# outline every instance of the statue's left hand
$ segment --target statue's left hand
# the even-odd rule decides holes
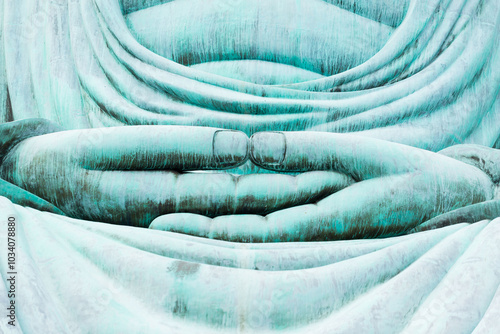
[[[188,213],[171,214],[160,217],[151,224],[151,228],[191,234],[205,237],[235,241],[260,242],[287,241],[309,241],[393,236],[409,230],[431,218],[443,213],[472,204],[493,199],[495,189],[493,173],[480,164],[465,163],[458,160],[460,153],[447,152],[456,159],[440,154],[408,146],[367,137],[345,134],[300,131],[296,132],[260,132],[251,137],[251,159],[256,165],[276,171],[287,172],[301,172],[314,170],[335,171],[349,175],[358,182],[313,204],[301,205],[276,211],[266,215],[232,215],[210,218]],[[490,160],[500,161],[500,151],[485,148]],[[470,160],[482,160],[479,156]]]

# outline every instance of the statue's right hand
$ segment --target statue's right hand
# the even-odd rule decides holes
[[[163,214],[180,212],[195,213],[211,216],[252,213],[262,214],[283,208],[313,201],[346,187],[354,181],[348,176],[333,171],[317,171],[294,176],[278,174],[254,174],[237,177],[220,171],[196,173],[187,171],[202,170],[222,170],[239,166],[247,161],[249,140],[243,132],[204,127],[184,126],[129,126],[65,131],[42,135],[26,139],[12,148],[0,165],[0,177],[52,203],[68,215],[77,218],[147,227],[153,219]]]

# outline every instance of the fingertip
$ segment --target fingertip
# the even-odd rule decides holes
[[[216,163],[221,167],[233,167],[241,165],[248,159],[249,153],[249,139],[246,134],[240,131],[230,130],[218,130],[214,133],[213,142],[213,156]]]
[[[275,167],[282,164],[286,155],[286,136],[281,132],[261,132],[253,135],[250,139],[250,158],[255,164],[264,167]]]
[[[189,213],[172,213],[160,216],[154,219],[149,226],[149,229],[185,234],[202,237],[208,237],[212,220],[211,218],[202,215]]]

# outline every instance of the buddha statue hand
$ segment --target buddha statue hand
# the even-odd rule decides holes
[[[237,167],[248,160],[248,138],[243,132],[204,127],[178,126],[128,126],[64,131],[33,136],[11,146],[0,165],[0,177],[23,190],[35,195],[56,207],[70,217],[113,223],[147,227],[153,219],[164,214],[180,212],[195,213],[211,217],[220,215],[254,213],[261,214],[296,205],[313,202],[354,182],[349,176],[333,171],[313,171],[295,176],[274,174],[257,174],[238,176],[220,172],[225,169]],[[202,170],[216,170],[211,172]]]
[[[429,219],[443,213],[472,204],[492,199],[495,191],[495,185],[489,172],[445,155],[382,140],[345,134],[314,132],[262,132],[252,135],[250,153],[252,161],[259,166],[276,171],[287,172],[320,171],[336,171],[352,177],[356,183],[342,190],[327,196],[316,203],[297,206],[276,211],[266,215],[230,215],[212,218],[194,214],[184,213],[166,215],[158,218],[149,227],[164,230],[223,240],[254,242],[331,240],[397,235],[409,230]],[[477,153],[483,156],[486,149],[490,161],[494,155],[500,162],[500,152],[494,149],[484,148]]]

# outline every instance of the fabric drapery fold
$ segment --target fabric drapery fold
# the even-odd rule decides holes
[[[53,1],[21,0],[16,6],[3,1],[3,58],[3,98],[2,119],[9,121],[41,116],[69,129],[120,125],[159,124],[211,126],[241,130],[249,134],[266,130],[308,130],[338,132],[352,132],[403,143],[436,151],[457,143],[467,142],[493,146],[499,137],[497,131],[489,130],[480,140],[476,130],[500,123],[500,116],[496,104],[500,82],[498,67],[498,38],[500,5],[494,0],[409,1],[405,18],[394,27],[385,45],[369,59],[347,70],[319,79],[282,85],[262,85],[226,77],[183,65],[147,49],[140,41],[151,37],[132,30],[127,24],[141,24],[152,12],[151,5],[184,7],[171,1],[142,2],[106,0],[72,1]],[[362,13],[365,7],[361,4],[353,11]],[[263,19],[259,24],[272,26],[272,22]],[[410,135],[401,137],[399,133],[407,130]],[[232,14],[238,4],[230,4]],[[236,36],[227,35],[223,37],[229,41]],[[387,13],[396,19],[401,14]],[[269,35],[269,39],[280,37]]]
[[[499,302],[498,288],[500,280],[497,269],[500,256],[500,219],[486,220],[470,224],[458,224],[434,230],[394,238],[382,239],[304,243],[242,244],[197,238],[173,233],[81,221],[14,205],[4,198],[0,198],[1,219],[6,220],[9,215],[16,218],[18,229],[19,272],[30,279],[19,280],[17,302],[24,307],[18,311],[19,327],[23,333],[36,333],[42,327],[46,333],[106,333],[119,331],[125,333],[206,333],[242,331],[252,333],[273,332],[286,329],[293,333],[346,333],[370,331],[374,328],[383,333],[412,333],[417,329],[438,333],[443,328],[453,328],[455,333],[483,333],[498,327],[497,306]],[[6,247],[7,236],[1,231],[0,245]],[[468,316],[456,318],[465,308]],[[2,261],[2,274],[6,264]]]

